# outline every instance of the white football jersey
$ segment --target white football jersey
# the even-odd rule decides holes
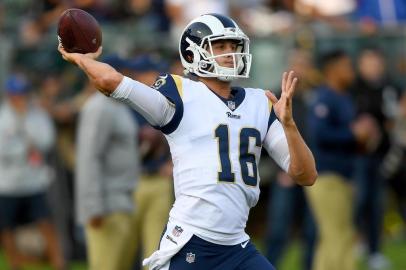
[[[166,96],[176,107],[175,115],[168,124],[160,128],[164,133],[169,143],[174,166],[173,170],[175,195],[176,199],[170,214],[171,221],[180,222],[191,227],[196,235],[207,241],[219,244],[228,245],[238,244],[249,239],[245,230],[250,208],[256,205],[259,197],[259,182],[258,165],[262,146],[270,126],[274,121],[278,121],[266,96],[262,89],[244,88],[232,88],[233,97],[227,100],[215,94],[204,83],[179,76],[167,74],[159,77],[153,87]]]

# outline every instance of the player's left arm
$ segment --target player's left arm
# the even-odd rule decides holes
[[[278,100],[270,91],[266,91],[266,95],[273,105],[273,109],[283,129],[287,144],[288,152],[290,157],[290,161],[287,172],[294,180],[298,185],[313,185],[317,177],[317,172],[314,158],[312,153],[304,141],[299,131],[298,130],[292,115],[292,99],[298,79],[294,76],[294,72],[290,71],[289,73],[284,72],[282,80],[282,91],[281,96]]]

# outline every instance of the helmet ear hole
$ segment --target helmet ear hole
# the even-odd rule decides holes
[[[194,59],[193,54],[192,52],[188,52],[186,53],[185,54],[185,60],[189,63],[193,63],[193,57]]]

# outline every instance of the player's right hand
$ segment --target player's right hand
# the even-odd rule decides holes
[[[102,51],[102,47],[99,47],[97,51],[96,52],[83,54],[77,53],[70,53],[66,51],[63,47],[61,43],[59,43],[58,48],[58,50],[61,54],[63,59],[67,61],[76,65],[78,65],[78,61],[83,57],[89,58],[94,60],[98,58],[101,55]]]

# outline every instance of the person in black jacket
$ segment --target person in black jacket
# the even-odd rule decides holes
[[[357,115],[368,115],[376,122],[380,135],[378,139],[370,145],[369,150],[357,156],[355,180],[356,187],[355,217],[358,228],[364,233],[366,243],[369,256],[368,263],[371,269],[383,269],[388,266],[388,262],[380,253],[383,217],[384,188],[385,184],[380,169],[383,158],[388,150],[390,145],[389,138],[389,125],[396,113],[398,95],[399,91],[389,77],[386,71],[386,65],[384,57],[381,51],[375,48],[364,48],[361,52],[358,58],[358,75],[351,93],[354,99],[357,110]]]

